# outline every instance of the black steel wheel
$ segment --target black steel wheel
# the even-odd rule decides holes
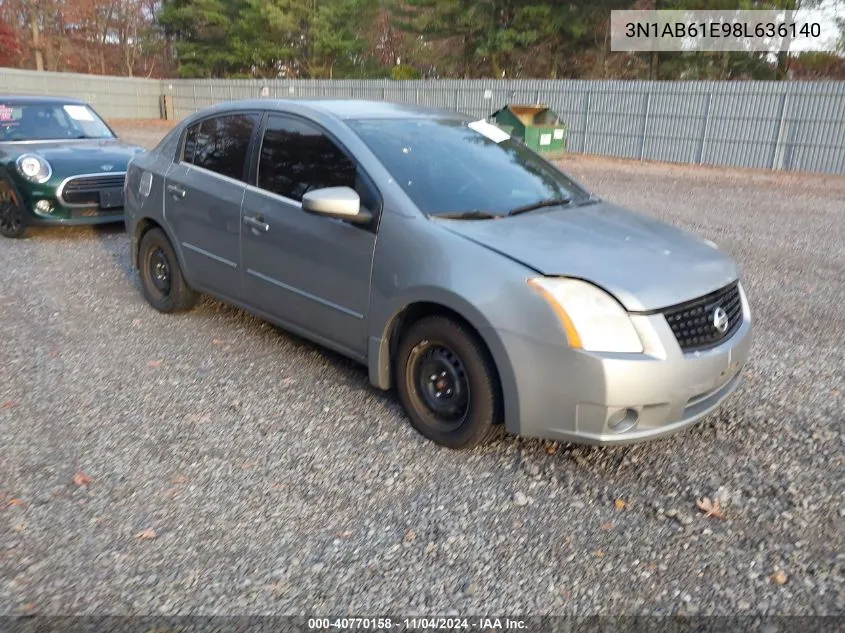
[[[26,232],[27,226],[21,202],[17,193],[14,187],[4,180],[0,180],[0,234],[8,238],[22,238]]]
[[[149,303],[160,312],[169,313],[190,310],[197,301],[197,293],[189,287],[181,270],[178,260],[170,242],[165,233],[160,228],[154,228],[144,234],[139,247],[138,258],[143,294]]]
[[[445,430],[454,430],[465,420],[469,409],[470,395],[470,387],[466,370],[460,357],[448,347],[442,344],[426,341],[415,347],[412,357],[413,366],[408,369],[414,374],[413,378],[423,403],[436,418],[440,426]]]
[[[445,316],[430,316],[413,323],[402,336],[394,363],[394,378],[400,400],[415,429],[434,442],[453,449],[469,449],[488,442],[501,432],[501,395],[497,373],[489,353],[481,340],[466,324]]]

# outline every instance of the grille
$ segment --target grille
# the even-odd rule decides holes
[[[112,174],[97,176],[89,176],[74,178],[66,182],[60,196],[67,204],[89,204],[94,205],[99,204],[99,192],[104,189],[123,188],[125,173]]]
[[[663,313],[681,348],[684,352],[706,349],[717,345],[733,334],[742,322],[742,305],[737,282],[726,287],[694,300],[666,309]],[[714,312],[720,306],[727,314],[728,326],[725,332],[719,332],[714,325]]]

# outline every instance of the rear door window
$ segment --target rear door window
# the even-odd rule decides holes
[[[244,181],[245,179],[249,146],[254,127],[258,120],[257,113],[237,113],[205,119],[191,126],[187,129],[182,161],[233,179]]]

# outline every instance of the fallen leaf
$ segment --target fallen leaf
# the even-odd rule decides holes
[[[27,506],[26,502],[22,499],[18,498],[14,498],[10,500],[9,500],[7,505],[10,506]]]
[[[60,352],[59,348],[55,347],[51,350],[50,355],[51,357],[55,358],[59,356],[61,352]]]
[[[243,462],[245,463],[241,464],[241,469],[248,470],[253,468],[256,466],[256,462]]]
[[[22,523],[15,525],[14,528],[15,531],[20,533],[25,531],[26,527],[26,523]]]
[[[628,507],[628,503],[623,499],[619,498],[617,498],[614,503],[614,506],[617,511],[620,511]]]
[[[412,530],[408,530],[405,535],[405,541],[406,541],[410,542],[415,540],[416,536],[415,532]]]
[[[605,553],[601,550],[596,550],[595,552],[595,556],[601,558],[605,556]]]
[[[134,328],[140,327],[141,323],[142,323],[140,319],[134,319],[132,322],[132,327],[136,327]]]
[[[771,577],[774,582],[779,585],[783,585],[787,583],[788,579],[788,576],[785,571],[781,570],[777,570]]]
[[[171,483],[177,485],[186,483],[190,479],[186,476],[181,474],[176,474],[170,479]]]
[[[92,482],[92,478],[80,470],[76,472],[73,478],[75,485],[82,487],[88,486]]]
[[[219,346],[224,344],[224,341],[220,339],[216,339],[216,338],[211,342],[215,345]]]
[[[135,535],[135,538],[142,540],[151,540],[157,538],[158,535],[154,529],[149,528],[144,530],[143,530]]]
[[[18,403],[10,400],[11,401],[5,401],[2,406],[2,409],[9,409],[14,408],[18,406]]]
[[[35,603],[25,603],[20,607],[20,611],[25,614],[30,615],[34,614],[37,611],[37,607]]]
[[[172,487],[170,488],[169,488],[164,491],[164,495],[170,499],[174,499],[180,493],[180,489],[176,487]]]
[[[556,454],[558,450],[558,446],[555,444],[550,444],[546,449],[547,454],[552,455]]]
[[[152,360],[148,361],[147,366],[153,368],[157,368],[161,366],[162,362],[161,360]]]
[[[610,531],[614,529],[615,525],[613,522],[609,521],[608,522],[602,523],[600,526],[600,530],[603,531]]]
[[[705,516],[710,516],[724,521],[726,517],[718,501],[711,501],[707,496],[696,500],[696,505],[701,511],[705,513]]]

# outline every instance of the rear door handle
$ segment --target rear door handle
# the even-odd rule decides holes
[[[260,217],[250,216],[244,216],[243,222],[247,225],[254,229],[265,233],[269,231],[270,225],[262,221]]]
[[[186,191],[178,185],[171,184],[166,187],[167,192],[176,197],[180,199],[186,197]]]

